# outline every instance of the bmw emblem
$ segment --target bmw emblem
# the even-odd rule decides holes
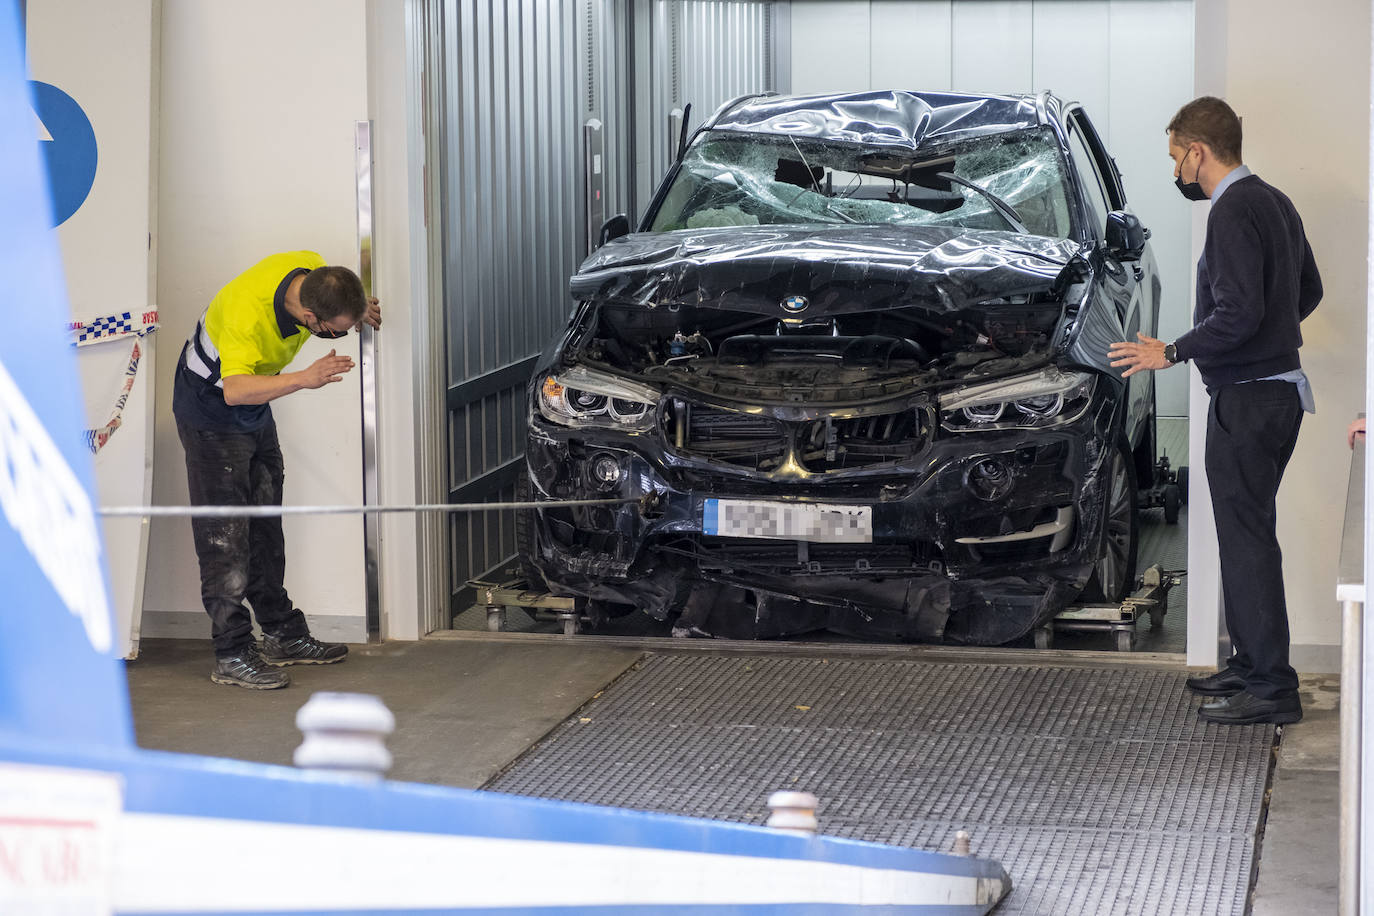
[[[806,309],[809,303],[805,297],[793,295],[788,297],[781,301],[780,305],[785,310],[792,313],[798,313]]]

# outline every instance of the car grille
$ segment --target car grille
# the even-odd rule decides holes
[[[813,421],[799,429],[798,446],[799,462],[810,471],[817,472],[871,467],[908,459],[917,454],[926,441],[927,431],[917,410],[907,409],[899,412],[850,419]]]
[[[676,409],[670,422],[669,440],[683,452],[724,464],[761,471],[774,470],[782,464],[788,449],[788,435],[784,424],[779,421],[744,413],[677,401]]]
[[[909,459],[917,455],[929,440],[930,425],[924,412],[913,408],[877,415],[854,418],[785,422],[748,413],[675,400],[665,416],[664,433],[669,445],[680,453],[726,465],[765,472],[779,468],[795,448],[796,462],[812,473],[877,467]]]

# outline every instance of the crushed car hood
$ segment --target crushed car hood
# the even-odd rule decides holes
[[[955,312],[991,299],[1048,291],[1080,245],[1075,241],[1006,232],[945,227],[896,227],[879,225],[805,226],[736,227],[633,234],[610,242],[592,254],[570,281],[573,298],[655,306],[709,306],[777,314],[784,298],[803,296],[806,316],[912,306]]]

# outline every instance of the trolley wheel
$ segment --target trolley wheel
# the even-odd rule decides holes
[[[577,635],[580,631],[580,621],[578,615],[574,614],[562,616],[563,635],[568,636],[572,636]]]
[[[1188,500],[1189,470],[1187,466],[1180,466],[1176,473],[1176,482],[1179,492],[1181,503],[1187,506]]]
[[[487,629],[492,632],[497,632],[502,631],[505,627],[505,607],[501,605],[489,605],[487,608]]]
[[[1164,488],[1163,497],[1164,518],[1167,524],[1177,524],[1180,515],[1181,497],[1181,489],[1175,484],[1170,484]]]
[[[1052,626],[1043,626],[1036,628],[1033,632],[1033,636],[1035,648],[1043,650],[1053,648],[1053,630]]]
[[[1135,636],[1134,632],[1130,630],[1117,630],[1115,636],[1117,651],[1124,652],[1129,652],[1133,651]]]

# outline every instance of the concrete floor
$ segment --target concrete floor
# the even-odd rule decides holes
[[[1258,877],[1252,900],[1254,916],[1291,916],[1295,914],[1331,914],[1337,912],[1338,888],[1339,677],[1332,675],[1302,675],[1303,722],[1286,727],[1276,757],[1268,815],[1261,844]]]
[[[294,724],[295,711],[317,690],[344,690],[379,695],[397,716],[397,729],[388,744],[396,760],[391,779],[478,788],[643,657],[645,649],[607,644],[586,636],[566,643],[559,638],[474,636],[354,647],[348,661],[342,665],[294,668],[292,688],[276,691],[251,691],[214,685],[209,681],[210,651],[205,641],[144,640],[140,658],[127,666],[137,740],[142,747],[287,765],[301,738]],[[1304,722],[1286,727],[1276,758],[1269,811],[1260,849],[1252,913],[1260,915],[1335,913],[1337,872],[1338,680],[1330,676],[1303,676]],[[1072,653],[1082,664],[1141,664],[1148,659],[1084,653]],[[1023,661],[1032,656],[1007,651],[1002,657]]]
[[[631,649],[545,645],[502,645],[432,640],[351,647],[349,660],[337,665],[292,667],[290,688],[263,692],[216,685],[208,679],[213,657],[207,642],[192,640],[143,640],[140,657],[127,666],[137,742],[146,748],[287,765],[302,739],[294,721],[297,710],[317,691],[349,691],[378,695],[396,715],[397,729],[387,742],[395,762],[389,776],[397,780],[477,788],[641,657]]]

